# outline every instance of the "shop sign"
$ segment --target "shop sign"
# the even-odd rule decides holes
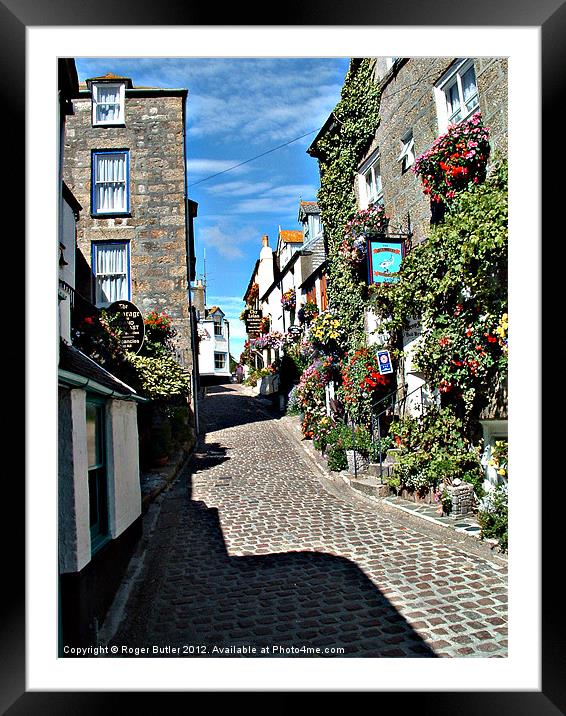
[[[140,310],[132,303],[126,300],[120,300],[114,302],[107,308],[107,312],[118,316],[117,325],[120,332],[120,341],[123,349],[128,352],[139,353],[143,343],[145,334],[145,329],[144,320]]]

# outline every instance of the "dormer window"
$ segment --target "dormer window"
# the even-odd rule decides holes
[[[100,126],[123,125],[125,121],[125,83],[103,83],[92,83],[92,118],[93,126]]]

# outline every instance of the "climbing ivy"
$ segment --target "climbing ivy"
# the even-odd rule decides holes
[[[339,252],[339,247],[344,237],[345,224],[354,217],[357,208],[354,186],[356,167],[375,134],[379,121],[380,92],[374,78],[375,59],[352,59],[343,86],[340,100],[333,112],[335,126],[319,139],[317,146],[317,153],[319,160],[321,183],[317,198],[325,231],[329,258],[329,303],[349,330],[343,348],[348,349],[359,347],[364,341],[364,319],[366,282],[356,267],[343,260]]]

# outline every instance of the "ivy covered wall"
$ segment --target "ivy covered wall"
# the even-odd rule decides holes
[[[357,166],[361,157],[373,138],[379,122],[380,93],[374,78],[375,60],[370,58],[352,60],[342,88],[341,99],[332,113],[333,124],[317,141],[311,152],[319,161],[321,184],[317,197],[326,238],[329,261],[329,278],[328,293],[330,306],[338,313],[344,325],[348,326],[345,348],[354,348],[364,343],[364,318],[366,286],[365,276],[341,258],[338,248],[343,238],[345,224],[356,214],[357,206],[354,185]]]

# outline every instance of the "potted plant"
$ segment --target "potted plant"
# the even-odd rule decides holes
[[[347,461],[348,469],[351,474],[368,471],[369,463],[369,455],[371,447],[371,436],[367,428],[361,424],[359,426],[343,423],[338,426],[338,439],[337,443],[344,449]]]

